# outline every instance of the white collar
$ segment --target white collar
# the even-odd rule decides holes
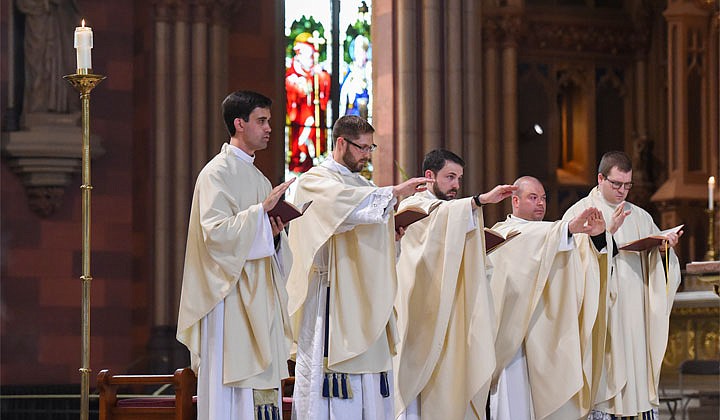
[[[255,156],[248,155],[246,152],[236,146],[233,145],[229,143],[227,143],[229,150],[237,157],[241,160],[248,163],[254,164],[254,162]]]
[[[326,168],[344,175],[361,175],[358,173],[354,173],[345,166],[341,164],[334,160],[332,153],[328,153],[326,159],[320,164]]]
[[[512,219],[514,221],[520,223],[528,223],[531,221],[512,215],[513,214],[509,214],[507,218],[508,218],[508,220]]]

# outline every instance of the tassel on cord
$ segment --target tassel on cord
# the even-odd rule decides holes
[[[279,420],[278,411],[279,390],[277,389],[253,389],[253,403],[256,409],[255,416],[255,420]]]
[[[343,399],[347,399],[349,398],[348,394],[348,390],[347,381],[348,381],[347,374],[341,374],[341,398]]]
[[[387,372],[381,372],[380,375],[380,392],[382,397],[386,398],[390,396],[388,379],[387,376]]]
[[[328,374],[324,374],[322,393],[322,395],[324,398],[328,398],[330,397],[329,388]]]
[[[339,397],[339,387],[337,378],[337,374],[333,373],[332,376],[333,376],[332,381],[332,396],[335,397]]]

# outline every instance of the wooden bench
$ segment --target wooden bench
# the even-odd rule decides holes
[[[197,379],[195,373],[189,368],[177,369],[173,375],[114,375],[108,370],[102,370],[98,375],[99,405],[99,420],[136,420],[141,419],[164,420],[191,420],[196,418],[196,408],[193,401],[197,385]],[[142,387],[167,385],[173,385],[175,396],[158,396],[152,395],[140,397],[118,398],[118,387]]]

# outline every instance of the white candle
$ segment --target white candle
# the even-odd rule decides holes
[[[91,54],[91,50],[93,47],[93,35],[91,27],[86,27],[84,19],[83,18],[81,27],[76,27],[74,35],[74,47],[76,48],[77,62],[77,69],[79,74],[81,69],[92,70]]]
[[[715,180],[714,176],[710,176],[708,180],[708,209],[713,211],[714,207],[714,194]]]

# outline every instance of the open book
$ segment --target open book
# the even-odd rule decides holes
[[[440,205],[442,201],[428,201],[429,204],[424,206],[408,206],[401,211],[396,213],[394,217],[395,219],[395,229],[403,228],[407,228],[409,225],[426,217]]]
[[[663,241],[667,240],[666,235],[669,233],[677,233],[684,227],[684,223],[680,225],[666,230],[664,230],[657,234],[648,236],[619,246],[618,250],[629,251],[644,251],[661,245]]]
[[[296,218],[301,216],[305,212],[312,202],[313,201],[309,201],[305,203],[299,208],[287,201],[283,200],[279,200],[277,204],[268,212],[268,216],[273,217],[280,217],[283,223],[286,224],[290,221]]]
[[[485,234],[486,254],[489,254],[503,244],[520,234],[520,232],[515,230],[509,231],[505,237],[500,233],[489,228],[486,227],[484,228]]]

